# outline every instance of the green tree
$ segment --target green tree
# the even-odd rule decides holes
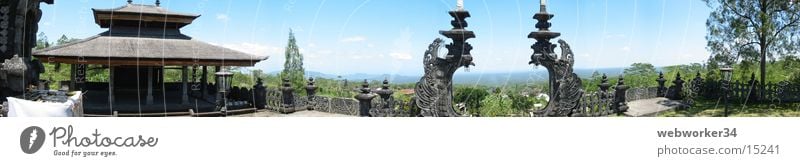
[[[73,42],[80,40],[81,39],[69,38],[65,35],[63,35],[56,41],[56,45],[61,45]]]
[[[525,111],[532,108],[535,102],[532,97],[529,97],[514,93],[508,95],[512,102],[512,108],[516,110],[523,111]]]
[[[44,32],[40,32],[37,36],[36,47],[33,49],[37,50],[45,48],[50,47],[50,42],[49,44],[48,39]]]
[[[646,63],[634,63],[628,68],[624,69],[625,83],[632,87],[651,87],[657,85],[656,79],[658,75],[655,68],[652,64]]]
[[[300,52],[293,32],[290,30],[288,42],[285,53],[285,58],[284,69],[281,73],[281,78],[288,78],[292,84],[295,89],[298,90],[303,88],[305,83],[305,71],[303,67],[303,56]]]
[[[513,106],[512,100],[505,95],[500,93],[495,93],[486,97],[481,103],[482,107],[480,109],[480,114],[485,117],[506,116],[511,115],[518,112],[512,108],[512,104]]]
[[[472,87],[457,87],[455,90],[454,98],[453,98],[455,103],[465,103],[467,107],[468,111],[470,111],[470,113],[475,113],[472,111],[477,111],[481,106],[481,101],[485,99],[489,94],[485,89],[476,88]]]
[[[708,32],[706,38],[708,42],[707,47],[712,53],[712,60],[721,63],[732,65],[739,61],[743,62],[747,65],[758,62],[760,68],[761,92],[763,96],[767,74],[766,69],[767,58],[773,59],[777,56],[781,56],[797,52],[800,41],[798,34],[800,30],[800,9],[795,2],[788,0],[704,0],[709,7],[713,9],[706,23]]]

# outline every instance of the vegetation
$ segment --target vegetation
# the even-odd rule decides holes
[[[482,101],[488,96],[490,95],[486,89],[479,88],[475,87],[456,87],[454,94],[454,103],[465,103],[466,107],[470,114],[478,114],[478,109],[480,109]]]
[[[294,33],[290,30],[288,42],[285,53],[285,59],[284,68],[280,75],[281,78],[289,79],[292,85],[296,89],[302,89],[305,85],[306,79],[304,75],[305,71],[303,67],[303,56],[300,52],[294,36]]]
[[[738,103],[730,103],[728,112],[730,117],[800,117],[800,103],[750,103],[746,104]],[[694,105],[691,107],[674,111],[669,111],[659,115],[662,117],[720,117],[724,116],[724,103],[718,100],[696,100]]]
[[[727,65],[737,64],[744,68],[751,68],[757,62],[760,72],[756,75],[760,77],[762,91],[767,80],[767,58],[773,60],[781,56],[790,56],[797,53],[800,43],[800,38],[796,37],[800,29],[800,8],[791,4],[789,0],[704,0],[707,4],[713,10],[707,20],[708,33],[706,37],[708,41],[708,48],[711,52],[712,56],[709,62]],[[715,64],[708,70],[715,70],[719,66]]]

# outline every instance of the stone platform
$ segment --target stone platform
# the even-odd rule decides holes
[[[653,117],[657,116],[660,112],[670,111],[674,110],[685,104],[681,103],[683,102],[670,100],[666,98],[654,98],[648,99],[639,100],[628,102],[629,110],[625,114],[626,116],[637,117]]]
[[[317,111],[309,111],[305,110],[303,111],[299,111],[289,114],[282,114],[277,112],[271,111],[261,111],[253,113],[250,113],[238,115],[234,115],[233,117],[356,117],[354,116],[339,114],[330,113]]]

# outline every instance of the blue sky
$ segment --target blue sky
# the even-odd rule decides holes
[[[449,29],[451,17],[446,13],[455,7],[456,0],[195,0],[163,0],[161,6],[173,11],[199,14],[203,15],[191,25],[183,28],[183,33],[200,40],[258,55],[268,55],[270,59],[256,65],[256,69],[271,71],[281,70],[289,29],[293,29],[305,58],[305,69],[332,74],[350,74],[354,73],[422,75],[422,54],[433,39],[442,37],[437,31]],[[549,0],[548,11],[555,14],[551,30],[561,32],[561,38],[570,43],[576,56],[576,68],[589,69],[627,66],[636,62],[645,62],[660,66],[701,62],[707,59],[705,22],[710,10],[701,0]],[[535,30],[532,16],[538,9],[539,0],[465,0],[465,8],[471,12],[468,29],[475,31],[477,38],[468,41],[475,47],[472,52],[476,65],[470,72],[488,73],[530,71],[534,68],[527,64],[532,53],[533,39],[527,39],[527,34]],[[111,8],[126,5],[126,0],[65,0],[41,7],[44,15],[40,23],[40,32],[45,32],[52,42],[63,34],[75,38],[85,38],[105,31],[94,23],[91,8]],[[134,3],[153,4],[156,0],[134,0]]]

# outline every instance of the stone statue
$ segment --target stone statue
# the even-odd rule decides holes
[[[550,31],[551,23],[547,21],[554,17],[554,15],[546,12],[546,1],[541,1],[540,11],[534,15],[534,19],[539,20],[535,27],[540,30],[529,33],[528,37],[536,40],[535,44],[531,47],[534,51],[529,64],[533,64],[539,66],[543,66],[548,70],[550,91],[549,94],[551,98],[544,109],[534,112],[540,116],[572,116],[573,112],[578,110],[584,93],[581,79],[573,72],[574,58],[574,54],[569,45],[564,40],[559,40],[561,51],[561,56],[558,57],[554,50],[557,44],[551,44],[550,40],[559,37],[561,33]]]
[[[554,53],[546,48],[543,50],[539,50],[544,54],[534,54],[530,63],[536,65],[544,66],[548,71],[549,77],[550,93],[549,93],[552,99],[542,111],[543,115],[548,116],[571,116],[574,109],[577,110],[580,103],[580,100],[584,93],[581,79],[573,71],[574,59],[574,55],[569,46],[564,40],[558,40],[562,51],[560,57],[556,57]]]
[[[474,65],[471,61],[466,59],[442,58],[438,58],[438,52],[444,40],[440,39],[436,39],[429,47],[424,56],[424,62],[425,74],[416,85],[415,90],[417,106],[420,108],[423,116],[444,117],[459,116],[461,115],[452,108],[452,78],[455,71],[462,66]]]
[[[33,61],[31,57],[32,49],[36,44],[36,39],[38,28],[38,23],[42,16],[42,12],[39,8],[41,2],[52,4],[54,0],[5,0],[0,3],[0,79],[0,101],[4,101],[9,96],[17,96],[23,94],[27,86],[36,84],[39,80],[39,74],[43,72],[43,65],[38,61]]]
[[[470,17],[469,11],[463,10],[449,11],[449,13],[454,19],[450,24],[455,28],[445,31],[439,33],[453,40],[451,44],[447,44],[448,54],[443,58],[438,55],[439,50],[444,42],[442,39],[437,38],[429,46],[424,55],[423,62],[425,75],[416,83],[414,102],[421,111],[421,116],[438,117],[448,117],[461,116],[460,113],[455,111],[453,107],[453,102],[452,81],[453,75],[459,68],[464,67],[474,66],[473,59],[470,53],[472,46],[465,40],[476,37],[474,33],[465,29],[468,25],[464,18]]]

